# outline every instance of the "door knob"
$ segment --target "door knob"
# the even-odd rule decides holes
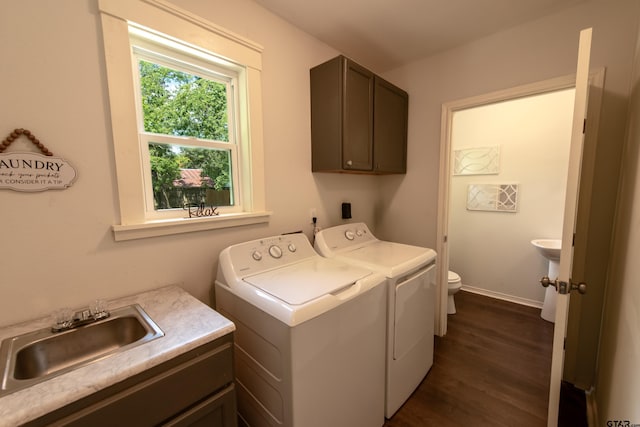
[[[585,282],[581,282],[577,283],[571,282],[571,286],[570,291],[572,291],[576,290],[581,294],[586,294],[587,289],[587,285]]]
[[[555,288],[557,289],[556,282],[557,281],[550,281],[552,280],[548,277],[547,276],[543,276],[540,281],[541,285],[545,288],[546,288],[551,285]]]
[[[561,281],[555,280],[551,280],[549,277],[545,276],[540,280],[541,285],[546,288],[549,286],[553,286],[560,294],[567,294],[572,291],[577,290],[581,294],[586,294],[587,288],[587,283],[583,282],[574,283],[570,278],[569,283]]]

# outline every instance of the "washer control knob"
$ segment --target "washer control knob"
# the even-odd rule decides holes
[[[288,246],[288,250],[291,252],[296,252],[297,248],[295,245],[296,244],[290,243]]]
[[[348,231],[345,231],[345,237],[349,240],[354,240],[355,236],[354,232],[350,230],[346,230]]]
[[[364,234],[364,230],[360,229],[357,229],[356,231],[356,235],[359,237],[363,236]]]
[[[256,250],[252,254],[252,258],[257,261],[260,261],[262,258],[262,253]]]
[[[278,246],[274,245],[269,247],[269,253],[272,257],[277,259],[282,257],[283,254],[281,248]]]

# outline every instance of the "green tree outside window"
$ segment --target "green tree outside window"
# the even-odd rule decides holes
[[[225,84],[142,60],[139,64],[141,95],[144,124],[144,130],[150,133],[190,137],[201,139],[225,142],[229,141],[227,94],[227,89]],[[207,189],[224,190],[230,188],[231,159],[228,150],[200,148],[158,143],[149,143],[149,149],[155,209],[181,208],[186,203],[205,203]],[[196,188],[185,189],[176,184],[183,169],[195,169],[200,170],[202,180]]]

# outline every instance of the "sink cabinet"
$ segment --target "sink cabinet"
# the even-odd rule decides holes
[[[25,426],[42,426],[46,425],[67,426],[90,426],[94,427],[119,425],[146,426],[237,426],[236,403],[233,367],[233,334],[227,334],[213,341],[140,373],[30,422]]]
[[[340,172],[385,174],[406,172],[408,97],[406,92],[344,56],[340,56],[310,69],[311,97],[312,169],[315,172]]]

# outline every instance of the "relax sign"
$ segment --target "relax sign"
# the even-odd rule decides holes
[[[67,162],[63,159],[52,156],[47,156],[36,153],[24,152],[16,152],[12,153],[0,154],[0,189],[8,189],[27,192],[40,191],[51,189],[64,189],[70,186],[75,180],[77,175],[75,169]]]

